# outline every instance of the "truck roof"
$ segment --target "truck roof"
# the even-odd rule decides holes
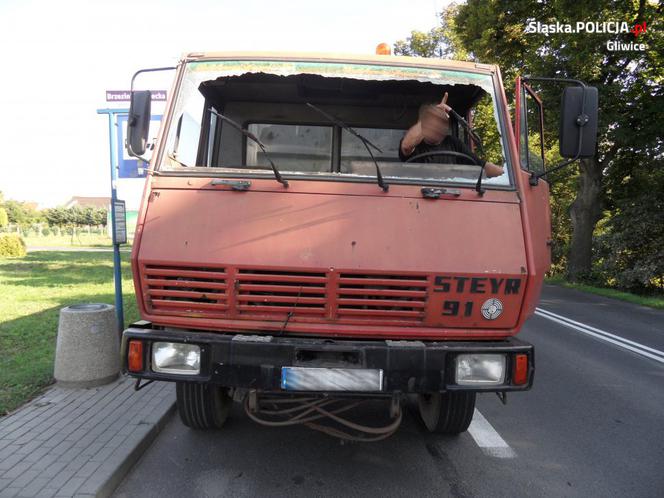
[[[238,51],[213,51],[209,52],[193,52],[184,54],[182,59],[187,61],[198,60],[242,59],[251,60],[274,60],[319,61],[349,63],[358,63],[421,67],[447,69],[459,69],[485,73],[493,73],[498,69],[495,65],[447,59],[384,55],[335,53],[301,52]]]

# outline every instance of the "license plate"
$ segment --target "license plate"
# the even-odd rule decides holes
[[[328,368],[290,367],[283,367],[281,373],[281,388],[285,390],[298,391],[351,391],[374,392],[382,391],[383,371],[379,369],[362,369]]]

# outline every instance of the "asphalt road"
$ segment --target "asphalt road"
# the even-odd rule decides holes
[[[118,497],[245,496],[529,496],[633,496],[664,497],[664,312],[553,286],[546,286],[537,315],[529,321],[520,336],[536,346],[536,376],[533,390],[510,395],[504,407],[493,393],[480,396],[471,431],[456,438],[427,434],[412,412],[407,412],[399,432],[386,441],[368,444],[344,444],[328,436],[302,428],[268,428],[252,423],[237,405],[224,431],[200,434],[185,428],[175,416],[114,494]]]

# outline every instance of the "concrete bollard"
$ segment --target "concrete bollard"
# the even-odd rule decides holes
[[[73,305],[61,309],[57,337],[54,376],[59,385],[66,387],[83,388],[99,386],[110,382],[117,378],[120,370],[119,340],[114,305],[91,303]]]

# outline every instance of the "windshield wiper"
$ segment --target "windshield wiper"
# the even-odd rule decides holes
[[[477,146],[481,155],[484,156],[483,144],[480,138],[477,134],[467,122],[457,113],[451,109],[449,111],[466,130],[471,138]],[[484,190],[482,187],[482,176],[484,172],[484,166],[480,165],[480,173],[476,185],[475,189],[480,195],[484,195]]]
[[[376,166],[377,184],[386,192],[389,190],[389,186],[384,180],[377,160],[371,150],[373,148],[382,154],[382,150],[351,127],[337,118],[329,114],[311,103],[307,103],[305,104],[314,110],[336,125],[344,129],[357,138],[362,142]]]
[[[281,175],[275,164],[270,157],[264,144],[252,133],[233,120],[222,114],[210,108],[209,111],[238,130],[246,137],[256,143],[262,151],[270,164],[275,177],[277,181],[287,188],[289,184]]]
[[[181,167],[189,168],[188,167],[190,166],[182,162],[175,156],[175,152],[169,151],[166,154],[169,159],[175,162]]]

